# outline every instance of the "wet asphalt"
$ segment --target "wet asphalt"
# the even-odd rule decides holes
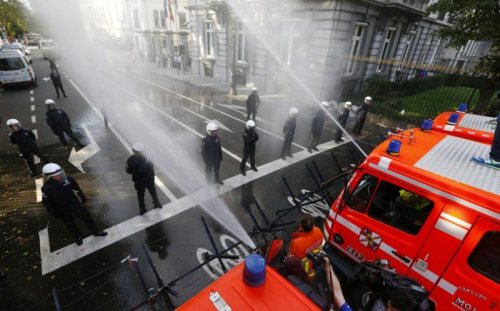
[[[88,142],[82,126],[86,126],[101,150],[83,163],[84,174],[68,162],[69,152],[64,149],[45,123],[45,99],[56,97],[51,82],[43,79],[49,76],[49,64],[34,50],[33,65],[38,78],[38,88],[24,87],[7,89],[0,93],[0,242],[0,267],[6,274],[0,281],[0,310],[54,310],[53,289],[57,289],[62,310],[128,310],[147,300],[147,289],[159,288],[145,257],[147,251],[165,284],[171,283],[202,262],[204,253],[213,251],[200,217],[205,218],[216,245],[221,250],[236,244],[240,240],[198,207],[192,208],[48,274],[42,276],[39,231],[48,227],[51,252],[73,243],[64,225],[51,217],[37,200],[35,181],[30,176],[24,163],[8,140],[9,129],[5,125],[6,120],[13,117],[19,119],[24,127],[37,130],[39,147],[54,161],[59,164],[78,181],[89,199],[86,206],[104,230],[138,215],[136,196],[130,176],[125,173],[124,166],[129,152],[86,101],[82,93],[103,113],[108,115],[111,125],[116,111],[105,111],[120,102],[126,110],[130,101],[141,110],[132,112],[140,114],[152,109],[158,130],[178,137],[179,148],[185,148],[196,160],[199,150],[199,137],[183,128],[180,123],[187,125],[197,133],[204,133],[206,119],[219,121],[229,129],[220,131],[222,146],[238,157],[242,157],[241,135],[244,125],[244,98],[227,96],[208,86],[200,87],[153,73],[130,70],[106,71],[110,83],[103,87],[94,85],[92,76],[101,73],[95,69],[72,71],[65,58],[59,62],[64,87],[69,97],[56,100],[59,107],[68,113],[78,136]],[[350,143],[318,154],[230,191],[220,196],[229,208],[259,246],[268,236],[254,230],[256,226],[264,227],[282,215],[282,222],[292,222],[278,236],[287,239],[302,211],[293,207],[283,179],[287,181],[294,194],[315,190],[320,179],[327,180],[338,172],[330,151],[334,152],[342,168],[362,158]],[[260,114],[264,120],[259,123],[260,131],[260,140],[257,149],[257,166],[279,159],[281,127],[293,102],[283,98],[267,98],[263,96]],[[221,274],[216,260],[170,285],[180,294],[171,298],[177,307]],[[295,143],[306,147],[314,108],[303,110],[298,120]],[[239,162],[225,154],[221,169],[222,180],[239,174]],[[171,176],[157,172],[158,176],[177,198],[189,195]],[[327,201],[301,209],[313,214],[320,226],[328,208]],[[229,252],[242,258],[252,251],[243,245],[238,245]],[[328,121],[320,144],[333,138],[332,125]],[[137,265],[144,280],[145,288],[132,264],[126,260],[127,256],[138,259]],[[328,189],[332,198],[339,191],[341,183],[335,183]],[[159,191],[161,203],[171,202],[168,197]],[[225,260],[228,267],[235,265],[237,260]],[[301,147],[293,146],[292,153],[301,151]],[[370,142],[375,145],[378,139],[374,135]],[[146,192],[147,205],[152,200]],[[371,147],[363,142],[367,152]],[[138,310],[150,310],[146,305]],[[166,162],[176,161],[165,157]],[[91,233],[84,229],[86,237]],[[43,164],[38,164],[39,173]]]

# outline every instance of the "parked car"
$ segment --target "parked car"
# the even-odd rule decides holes
[[[9,44],[4,44],[1,48],[2,52],[4,50],[18,50],[22,52],[28,59],[30,64],[31,64],[31,59],[29,55],[31,54],[29,50],[25,46],[20,43],[16,42]]]
[[[26,55],[23,54],[20,50],[16,49],[8,50],[0,50],[0,82],[5,86],[10,85],[23,84],[27,84],[35,87],[37,86],[37,82],[35,73]]]

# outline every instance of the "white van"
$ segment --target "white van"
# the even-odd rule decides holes
[[[0,81],[4,86],[8,85],[23,84],[27,84],[36,87],[37,83],[35,73],[33,69],[30,64],[30,62],[24,54],[18,50],[4,50],[0,52]]]

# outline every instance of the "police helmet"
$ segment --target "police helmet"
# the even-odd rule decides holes
[[[296,116],[299,112],[300,111],[296,108],[295,107],[291,108],[289,113],[291,117]]]
[[[45,178],[49,178],[60,174],[63,173],[63,169],[57,164],[53,163],[49,163],[45,165],[44,165],[42,169],[42,172]]]
[[[206,129],[206,130],[208,134],[212,134],[213,131],[217,131],[218,129],[218,127],[216,123],[211,122],[207,124]]]
[[[6,124],[10,127],[11,126],[16,125],[20,126],[20,122],[16,119],[9,119]]]
[[[46,105],[55,105],[55,101],[51,99],[46,99],[45,102]]]
[[[255,121],[251,120],[248,120],[246,123],[246,127],[247,129],[254,128],[256,125]]]
[[[366,96],[365,98],[365,102],[369,102],[367,101],[371,102],[372,101],[372,97],[370,96]]]
[[[133,144],[132,149],[133,152],[143,152],[145,149],[144,144],[139,142],[137,142]]]

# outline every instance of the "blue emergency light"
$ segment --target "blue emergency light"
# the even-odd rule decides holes
[[[451,113],[447,122],[447,124],[453,125],[457,124],[459,116],[459,113]]]
[[[468,107],[467,108],[467,103],[460,103],[458,107],[457,112],[461,113],[465,113],[466,112]]]
[[[265,282],[266,276],[266,266],[265,259],[260,255],[256,254],[252,254],[245,259],[245,264],[243,272],[243,276],[244,282],[248,285],[252,287],[257,287],[261,285]]]
[[[401,146],[401,141],[393,139],[393,140],[390,141],[388,147],[386,151],[389,155],[396,156],[398,156],[400,152]]]
[[[433,124],[433,121],[430,119],[428,119],[423,121],[421,126],[421,130],[425,132],[431,132]]]

